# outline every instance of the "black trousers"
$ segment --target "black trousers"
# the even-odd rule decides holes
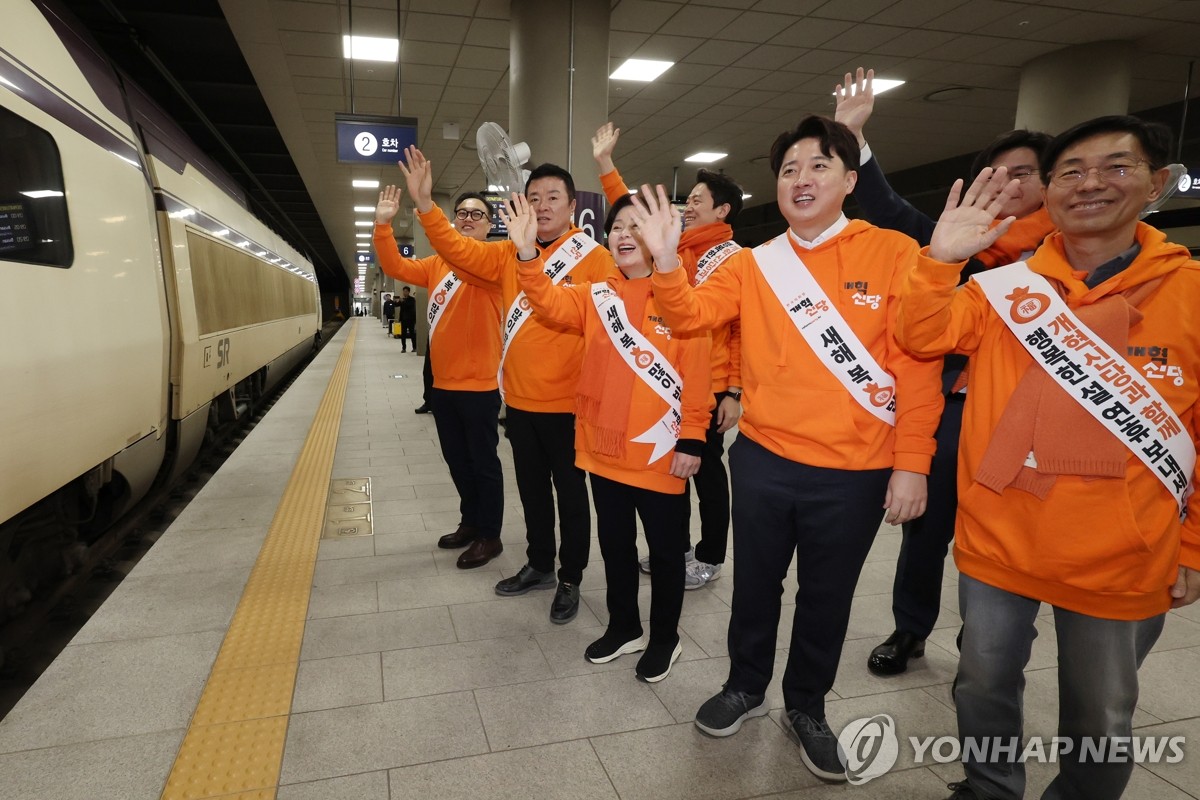
[[[637,534],[635,515],[641,518],[650,553],[651,581],[650,642],[671,644],[678,639],[678,622],[682,608],[684,588],[684,561],[679,517],[687,512],[685,495],[666,494],[617,482],[592,473],[590,477],[597,516],[598,536],[604,563],[607,585],[608,627],[634,638],[642,632],[638,602],[639,572],[636,542]]]
[[[855,585],[885,512],[882,507],[891,470],[849,471],[809,466],[777,456],[742,434],[730,448],[734,537],[734,590],[728,640],[731,661],[728,689],[763,695],[771,681],[781,607],[782,583],[794,554],[797,559],[798,583],[789,654],[782,682],[786,708],[824,719],[824,699],[834,682],[847,628]]]
[[[718,432],[717,411],[722,400],[728,396],[728,392],[715,393],[716,405],[713,410],[701,455],[701,463],[698,471],[693,478],[699,503],[699,514],[701,522],[701,541],[696,545],[695,556],[697,560],[710,564],[722,564],[725,560],[728,544],[728,535],[730,523],[730,493],[728,476],[723,462],[724,446],[724,434]],[[684,551],[688,549],[690,543],[685,540]]]
[[[401,332],[400,336],[402,347],[406,349],[406,344],[407,340],[411,340],[414,353],[417,349],[416,334],[416,325],[415,320],[400,319],[401,328]]]
[[[936,433],[937,450],[933,460],[929,477],[927,508],[923,516],[902,525],[903,536],[893,588],[893,608],[896,630],[910,633],[921,639],[928,637],[939,615],[945,557],[954,535],[957,504],[957,456],[965,395],[958,393],[947,397],[944,411]]]
[[[461,525],[478,528],[480,538],[499,539],[501,531],[504,505],[502,469],[497,451],[499,437],[497,421],[500,399],[498,390],[479,392],[445,390],[434,388],[432,392],[432,408],[442,453],[460,498]]]
[[[590,518],[585,472],[575,466],[575,418],[573,414],[524,411],[508,406],[505,429],[512,446],[515,472],[526,523],[527,555],[530,566],[541,572],[553,572],[555,563],[554,502],[557,495],[561,541],[558,550],[560,566],[558,576],[560,581],[577,584],[581,583],[590,548]]]
[[[433,380],[433,376],[431,364],[430,347],[427,347],[427,351],[424,358],[423,371],[423,398],[425,405],[432,405]]]

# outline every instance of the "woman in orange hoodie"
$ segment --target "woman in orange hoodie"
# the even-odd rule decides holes
[[[651,683],[664,679],[681,652],[677,628],[684,586],[684,531],[678,520],[687,514],[684,484],[697,471],[711,407],[709,336],[705,333],[683,336],[673,333],[660,316],[651,289],[650,255],[642,243],[629,196],[615,203],[604,224],[610,252],[621,272],[600,283],[554,287],[536,248],[536,218],[525,198],[515,194],[506,222],[520,261],[519,279],[536,314],[584,335],[583,371],[577,391],[576,465],[590,473],[601,549],[605,564],[609,621],[606,633],[586,649],[585,655],[592,663],[606,663],[624,654],[646,650],[635,668],[638,678]],[[635,514],[641,517],[650,552],[652,593],[649,638],[643,633],[637,601],[638,575]]]

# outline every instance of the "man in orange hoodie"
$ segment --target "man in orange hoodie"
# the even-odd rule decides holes
[[[959,502],[954,551],[960,575],[959,603],[964,622],[956,700],[960,737],[987,747],[985,759],[964,747],[967,781],[951,785],[954,800],[1014,800],[1025,795],[1024,764],[998,746],[1021,737],[1024,675],[1042,602],[1053,606],[1059,665],[1059,736],[1070,743],[1058,754],[1059,773],[1041,797],[1113,800],[1121,796],[1134,767],[1130,758],[1095,758],[1095,744],[1111,755],[1131,735],[1139,666],[1161,632],[1166,610],[1194,602],[1200,594],[1200,499],[1187,493],[1194,473],[1200,404],[1200,330],[1189,323],[1200,304],[1200,266],[1159,231],[1138,221],[1142,209],[1164,191],[1170,135],[1165,128],[1125,115],[1083,122],[1052,140],[1040,164],[1047,210],[1058,229],[1027,261],[988,270],[956,290],[960,270],[968,259],[1002,237],[1014,218],[990,225],[1017,186],[1004,169],[982,171],[959,203],[963,182],[956,182],[937,226],[901,297],[899,336],[913,351],[930,356],[953,350],[971,355],[971,379],[964,412],[958,475]]]
[[[450,263],[465,282],[500,287],[503,313],[501,320],[500,387],[507,410],[506,434],[513,448],[514,466],[526,524],[529,562],[514,575],[497,583],[496,594],[515,597],[536,589],[555,588],[554,496],[557,492],[561,541],[556,593],[549,612],[552,622],[563,624],[576,618],[579,602],[579,587],[590,549],[590,517],[584,471],[574,465],[575,392],[579,379],[584,346],[582,335],[545,320],[533,312],[518,280],[516,246],[510,241],[480,242],[457,235],[440,209],[432,201],[432,168],[418,148],[410,147],[401,166],[417,209],[417,216],[435,250]],[[537,215],[537,248],[557,283],[565,285],[603,281],[614,270],[610,253],[572,223],[575,190],[572,175],[559,167],[544,164],[531,172],[525,192]]]
[[[700,469],[694,476],[701,520],[701,540],[693,547],[689,544],[686,555],[685,589],[697,589],[720,576],[727,550],[730,519],[729,483],[724,463],[724,434],[736,424],[741,412],[740,324],[736,320],[712,332],[712,388],[715,404],[705,440]],[[741,249],[732,239],[732,226],[743,206],[742,188],[728,176],[701,169],[697,175],[697,182],[689,194],[682,216],[684,227],[678,250],[691,285],[695,286],[707,280],[729,256]],[[630,193],[611,159],[621,132],[610,122],[599,129],[593,139],[594,156],[600,170],[601,183],[610,204],[614,204]],[[641,571],[650,573],[649,557],[640,560]]]
[[[910,658],[924,656],[925,641],[940,614],[944,559],[953,536],[957,502],[956,479],[958,443],[966,385],[966,358],[958,353],[946,355],[942,377],[947,402],[935,436],[938,445],[929,476],[927,508],[925,514],[904,524],[901,549],[897,559],[893,590],[894,632],[870,653],[866,666],[876,675],[893,675],[906,672]],[[1001,213],[1016,219],[1005,235],[963,269],[961,281],[981,270],[1017,260],[1032,253],[1054,227],[1043,206],[1037,160],[1052,138],[1044,133],[1016,129],[998,137],[975,157],[970,175],[976,175],[985,167],[1006,167],[1018,186]],[[847,72],[844,85],[836,86],[836,120],[845,124],[856,135],[860,148],[860,165],[854,196],[868,222],[909,235],[921,245],[927,245],[936,222],[893,191],[864,137],[863,128],[874,110],[873,71],[859,68],[855,77]]]
[[[731,736],[748,717],[766,715],[765,693],[772,677],[784,577],[795,554],[798,584],[788,659],[782,682],[789,732],[800,746],[803,762],[815,774],[828,781],[846,781],[845,759],[825,718],[824,697],[833,685],[848,624],[853,591],[881,520],[901,524],[924,511],[926,477],[934,450],[933,433],[942,408],[939,359],[920,362],[902,350],[894,337],[895,299],[916,255],[916,244],[906,236],[845,218],[841,205],[854,186],[859,147],[845,126],[813,115],[777,138],[771,149],[771,165],[777,177],[777,201],[789,231],[759,247],[738,251],[703,285],[692,288],[674,250],[666,253],[649,228],[641,232],[655,259],[655,298],[670,326],[681,331],[713,329],[740,317],[745,410],[738,439],[730,449],[734,537],[734,593],[729,631],[730,673],[724,688],[699,709],[695,724],[711,736]],[[879,296],[878,303],[861,302],[861,288]]]
[[[380,194],[375,214],[374,246],[382,269],[389,276],[427,287],[430,297],[428,312],[430,343],[436,338],[437,348],[429,347],[433,384],[430,398],[441,450],[460,498],[461,519],[457,530],[440,538],[437,546],[448,549],[468,546],[456,562],[459,569],[481,567],[503,550],[500,538],[503,519],[503,475],[497,452],[498,440],[497,422],[500,400],[496,378],[500,347],[499,329],[500,299],[498,286],[467,285],[457,277],[448,263],[438,255],[409,260],[400,254],[390,224],[398,210],[401,193],[395,186],[388,186]],[[483,195],[468,192],[457,199],[454,212],[459,226],[455,235],[484,241],[491,227],[491,209]]]

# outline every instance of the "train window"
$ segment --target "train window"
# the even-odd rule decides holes
[[[0,108],[0,259],[59,267],[70,267],[73,261],[73,250],[59,150],[50,134],[7,109]]]

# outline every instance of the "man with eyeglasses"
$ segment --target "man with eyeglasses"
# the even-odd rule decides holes
[[[1004,169],[982,171],[959,203],[963,182],[958,181],[901,298],[899,338],[911,350],[927,357],[954,350],[972,355],[962,434],[955,558],[960,571],[959,602],[964,625],[955,698],[961,738],[989,746],[990,759],[964,746],[966,781],[952,785],[952,800],[1009,800],[1024,797],[1025,775],[1020,753],[1024,675],[1042,602],[1053,606],[1059,672],[1059,772],[1041,797],[1110,800],[1121,797],[1133,769],[1128,746],[1138,691],[1137,670],[1160,634],[1167,610],[1191,604],[1200,596],[1200,497],[1188,493],[1194,477],[1200,403],[1200,329],[1189,323],[1200,304],[1200,264],[1138,216],[1165,188],[1170,135],[1164,127],[1122,115],[1083,122],[1054,139],[1039,162],[1046,207],[1058,230],[1026,261],[981,273],[956,290],[960,268],[1010,227],[1012,218],[992,224],[1017,187]],[[1019,743],[1006,751],[993,749],[1010,741]]]
[[[459,568],[472,568],[486,563],[503,549],[500,539],[504,504],[502,467],[497,453],[500,398],[496,376],[500,350],[499,328],[500,300],[498,288],[463,282],[440,255],[408,260],[399,253],[390,224],[398,210],[401,193],[396,186],[387,186],[380,194],[375,216],[374,243],[382,270],[390,276],[427,287],[429,294],[427,317],[429,325],[428,355],[434,382],[429,397],[442,453],[460,498],[460,522],[455,532],[440,537],[439,547],[469,546],[456,562]],[[484,241],[491,229],[490,206],[481,193],[463,193],[454,204],[459,238]]]
[[[544,320],[534,313],[518,280],[517,247],[510,241],[485,243],[455,236],[442,212],[432,203],[432,168],[418,148],[410,147],[400,165],[417,208],[417,216],[435,250],[450,262],[463,280],[500,288],[504,310],[501,328],[500,383],[507,409],[506,434],[512,446],[515,472],[527,530],[527,562],[516,574],[498,582],[494,592],[503,597],[519,596],[533,590],[557,588],[549,611],[552,623],[567,624],[578,614],[580,585],[590,549],[590,513],[584,471],[575,465],[575,408],[584,348],[582,335]],[[538,220],[536,247],[554,284],[601,283],[614,269],[611,254],[571,222],[576,200],[571,173],[550,163],[533,169],[524,190]],[[559,570],[555,576],[554,500],[557,493],[560,529]]]
[[[926,642],[940,614],[944,560],[954,533],[957,505],[956,472],[959,436],[966,393],[966,358],[958,353],[945,356],[942,378],[946,403],[936,432],[937,450],[929,473],[927,510],[923,515],[902,525],[903,536],[893,586],[894,632],[868,654],[867,667],[875,675],[890,676],[906,672],[910,659],[924,656]],[[1040,132],[1013,130],[998,137],[975,157],[970,174],[976,175],[984,168],[1005,167],[1018,184],[1000,214],[1016,220],[989,250],[972,258],[959,277],[964,281],[981,270],[1015,261],[1032,253],[1054,227],[1043,205],[1037,161],[1052,137]],[[865,139],[863,130],[874,109],[873,70],[858,69],[856,75],[846,74],[844,84],[836,86],[836,118],[856,135],[862,154],[854,196],[868,222],[905,233],[922,245],[928,245],[935,223],[892,189]],[[870,297],[869,286],[860,293]]]

